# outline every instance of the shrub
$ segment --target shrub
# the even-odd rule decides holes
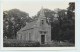
[[[6,47],[39,47],[40,45],[40,43],[35,41],[28,41],[22,40],[10,39],[6,39],[5,41],[4,39],[3,46]]]

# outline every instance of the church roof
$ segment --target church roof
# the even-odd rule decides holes
[[[25,31],[35,27],[37,22],[38,22],[38,20],[34,20],[36,21],[33,21],[29,23],[27,23],[25,27],[21,28],[18,32]],[[45,16],[44,13],[43,7],[40,11],[40,16],[44,17]],[[40,19],[40,18],[39,17],[39,19]]]
[[[24,31],[35,27],[34,25],[36,24],[37,20],[35,21],[33,21],[27,24],[25,24],[27,25],[20,30],[20,31]]]

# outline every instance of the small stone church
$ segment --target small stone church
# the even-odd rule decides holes
[[[34,41],[37,41],[41,43],[42,44],[48,43],[51,42],[51,25],[49,25],[46,21],[46,16],[45,18],[43,7],[40,11],[40,16],[39,14],[38,20],[28,23],[26,23],[26,26],[20,29],[17,33],[17,39],[20,40]]]

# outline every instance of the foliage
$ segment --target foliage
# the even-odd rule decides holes
[[[13,10],[5,11],[3,13],[3,17],[4,23],[3,21],[4,25],[3,23],[4,27],[4,30],[3,28],[4,32],[4,39],[6,35],[7,38],[15,38],[16,36],[17,31],[19,30],[26,25],[26,22],[31,22],[28,20],[32,19],[29,17],[29,14],[24,12],[17,9],[11,9]]]
[[[6,47],[39,47],[40,45],[40,43],[35,41],[30,41],[22,40],[10,39],[4,39],[3,46]]]

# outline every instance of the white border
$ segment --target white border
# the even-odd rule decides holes
[[[7,47],[9,48],[4,48],[1,50],[76,50],[76,48],[74,47],[14,47],[16,48],[12,47]]]
[[[1,2],[1,21],[0,19],[1,23],[1,50],[76,50],[77,49],[76,45],[76,41],[75,42],[75,47],[3,47],[3,6]],[[60,0],[63,1],[69,1],[67,2],[71,1],[70,2],[75,0]],[[75,27],[75,36],[76,35],[76,29]],[[76,37],[76,36],[75,37],[75,41],[76,39]],[[58,0],[57,0],[56,1],[60,1]],[[19,1],[20,0],[18,0],[18,1]],[[30,1],[31,1],[32,0],[30,0]],[[36,1],[37,0],[35,0],[35,1]],[[50,0],[48,0],[48,1],[49,1]],[[76,17],[76,16],[75,15],[75,17]],[[76,18],[75,19],[76,21]],[[75,26],[76,26],[76,25],[75,24]],[[55,1],[55,0],[54,0],[54,1]]]

